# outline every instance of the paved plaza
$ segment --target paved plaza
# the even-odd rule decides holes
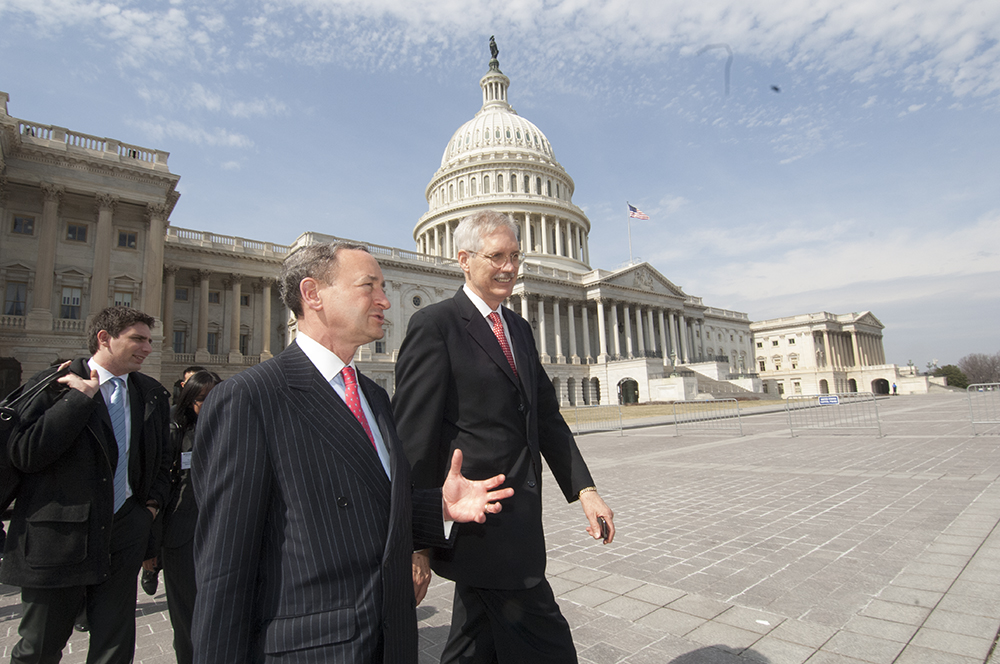
[[[877,401],[883,431],[804,431],[792,438],[784,411],[743,417],[743,437],[734,432],[689,430],[676,437],[673,426],[653,426],[580,436],[578,440],[604,498],[616,512],[617,540],[607,547],[586,537],[581,509],[564,503],[552,476],[547,476],[545,516],[551,584],[572,627],[581,663],[674,664],[859,664],[1000,664],[1000,655],[991,656],[1000,620],[1000,434],[973,436],[967,403],[962,393],[888,398]],[[163,664],[174,661],[162,584],[153,599],[139,592],[137,662]],[[451,584],[437,578],[420,608],[421,663],[437,662],[450,622]],[[0,655],[5,661],[15,642],[20,611],[17,589],[0,585]],[[74,633],[63,662],[85,662],[87,635]]]

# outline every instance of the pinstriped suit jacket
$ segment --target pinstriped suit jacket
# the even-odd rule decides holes
[[[370,662],[380,637],[384,639],[384,663],[417,661],[417,638],[410,559],[414,546],[447,545],[443,538],[440,490],[413,492],[406,461],[393,424],[387,393],[360,373],[359,380],[391,455],[391,484],[361,426],[296,343],[279,355],[222,383],[211,392],[200,414],[192,462],[192,480],[200,511],[194,544],[198,592],[193,623],[195,662],[205,664],[241,664],[264,661],[345,663]]]

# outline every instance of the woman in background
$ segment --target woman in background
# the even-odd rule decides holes
[[[170,619],[174,633],[174,648],[178,664],[191,664],[193,657],[191,626],[196,593],[193,554],[193,540],[198,511],[190,481],[190,463],[196,423],[202,404],[209,393],[221,380],[215,373],[201,370],[188,378],[181,391],[175,407],[171,427],[171,441],[176,454],[171,473],[173,481],[171,499],[164,513],[162,546],[160,561],[164,570],[164,580]]]

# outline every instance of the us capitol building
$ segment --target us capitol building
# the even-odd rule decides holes
[[[464,216],[489,207],[508,213],[519,227],[525,259],[508,305],[533,325],[539,353],[564,405],[681,400],[703,397],[829,391],[887,391],[889,382],[902,382],[897,367],[884,364],[881,323],[870,314],[840,316],[824,313],[753,324],[769,336],[755,340],[748,314],[707,306],[644,262],[609,271],[590,267],[588,217],[572,202],[575,186],[543,132],[516,112],[507,99],[510,82],[494,56],[480,83],[483,107],[448,140],[439,168],[425,190],[429,210],[414,225],[412,250],[364,243],[382,266],[391,307],[386,313],[385,338],[358,349],[359,368],[392,393],[394,362],[411,315],[418,309],[451,296],[464,281],[452,239],[455,228]],[[282,261],[298,247],[340,238],[307,231],[290,246],[181,228],[170,223],[180,177],[169,170],[166,152],[8,116],[8,93],[0,92],[0,291],[5,295],[0,323],[0,396],[51,363],[88,354],[85,335],[87,318],[111,303],[133,306],[155,315],[154,350],[142,370],[170,386],[187,365],[200,364],[228,377],[277,353],[294,338],[294,322],[278,297],[276,280]],[[789,354],[786,336],[803,338]],[[913,392],[927,388],[914,377]]]

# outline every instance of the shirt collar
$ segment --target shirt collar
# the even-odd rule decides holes
[[[345,366],[354,366],[353,360],[347,365],[334,353],[299,330],[296,335],[296,341],[303,352],[320,372],[324,379],[328,382],[338,375]]]
[[[464,291],[469,298],[484,318],[486,318],[492,313],[497,313],[503,320],[503,316],[500,311],[502,305],[495,310],[490,308],[488,304],[465,283],[463,286]]]
[[[99,384],[102,386],[114,377],[118,377],[127,384],[128,374],[125,374],[120,376],[116,376],[106,369],[96,361],[93,357],[88,361],[88,365],[91,370],[96,370],[99,375]]]

